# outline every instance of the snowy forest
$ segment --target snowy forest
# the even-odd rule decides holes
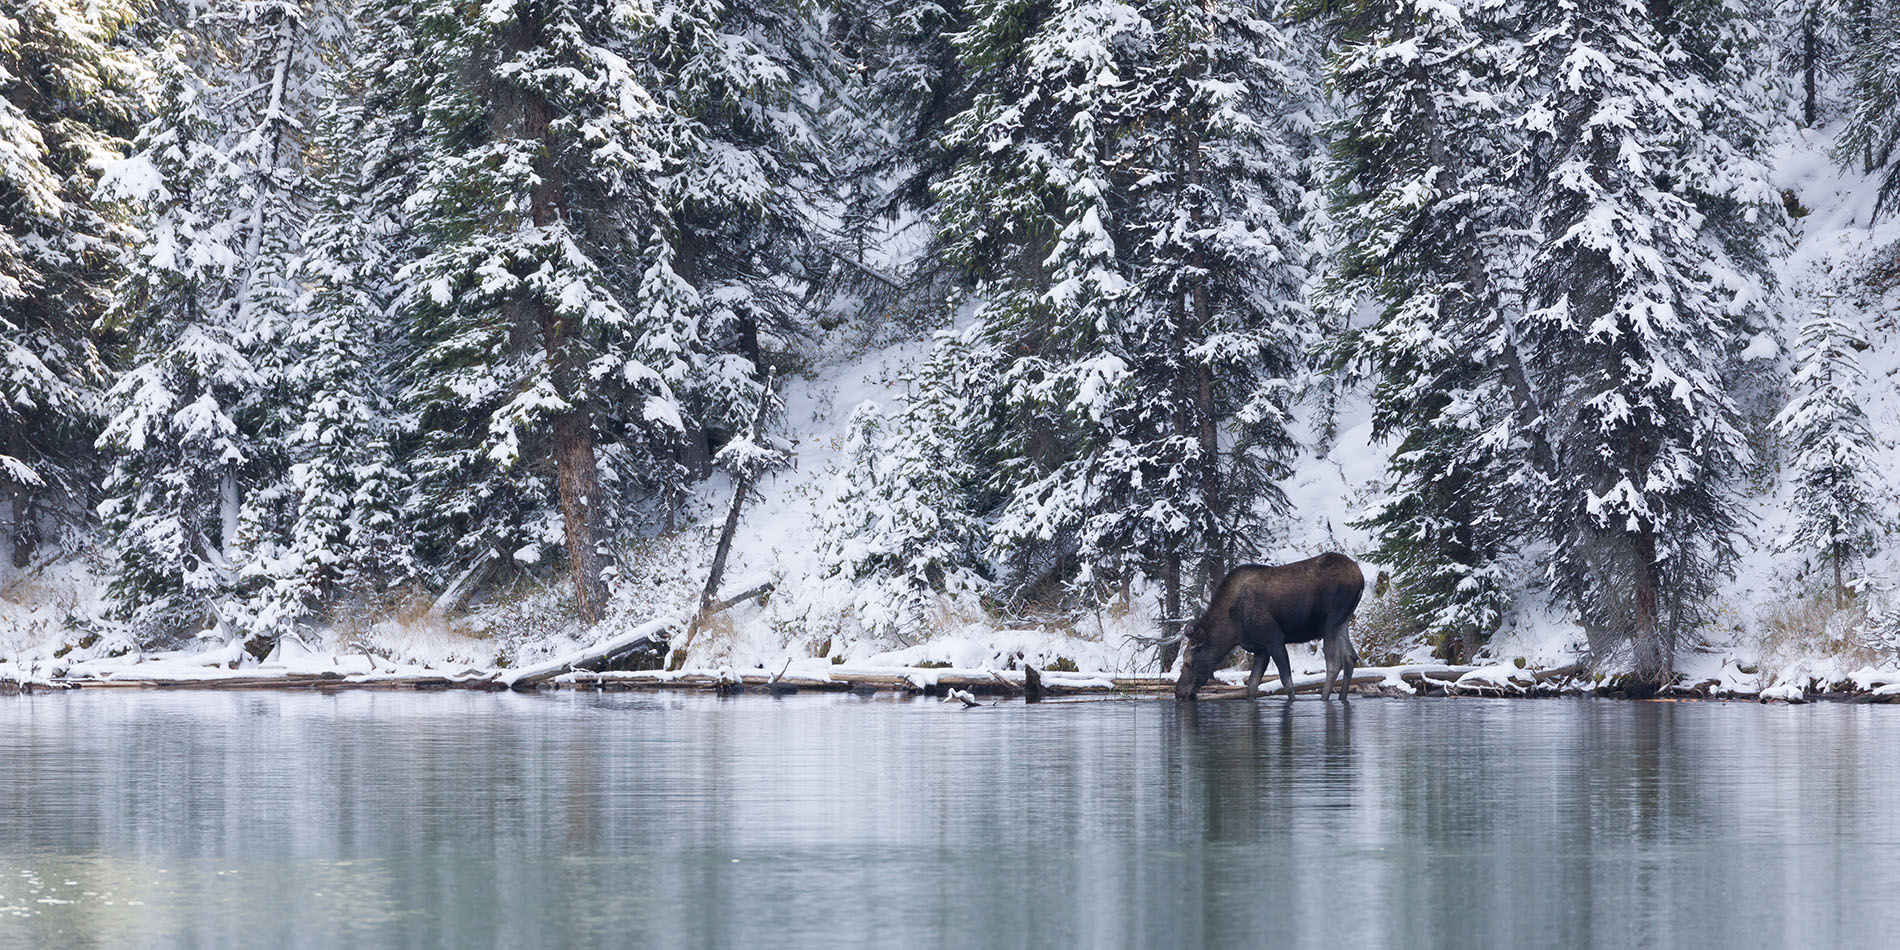
[[[1354,635],[1368,657],[1574,656],[1638,682],[1663,683],[1691,660],[1861,665],[1900,650],[1894,543],[1900,256],[1900,1],[1853,0],[10,0],[0,12],[0,621],[0,657],[53,664],[186,649],[251,662],[300,646],[506,666],[709,605],[669,663],[777,665],[778,659],[1058,663],[1157,672],[1156,640],[1177,631],[1231,566],[1345,550],[1374,578]]]

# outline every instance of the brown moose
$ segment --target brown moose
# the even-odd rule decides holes
[[[1275,662],[1285,694],[1292,696],[1291,670],[1286,644],[1322,640],[1327,670],[1321,696],[1328,699],[1337,673],[1341,698],[1345,700],[1358,657],[1348,638],[1346,627],[1363,593],[1364,575],[1357,563],[1341,553],[1329,553],[1283,566],[1245,565],[1234,567],[1217,587],[1206,611],[1185,631],[1182,665],[1176,685],[1176,698],[1190,701],[1237,646],[1252,652],[1252,667],[1247,682],[1247,698],[1255,699],[1269,656]]]

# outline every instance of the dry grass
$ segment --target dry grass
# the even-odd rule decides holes
[[[1842,656],[1853,662],[1875,663],[1880,658],[1857,637],[1857,628],[1866,618],[1865,606],[1853,601],[1844,608],[1836,608],[1831,592],[1824,590],[1807,591],[1796,599],[1769,608],[1760,617],[1758,629],[1761,657],[1772,667],[1797,657],[1817,655]]]
[[[1352,638],[1364,666],[1389,666],[1398,664],[1405,655],[1423,643],[1423,630],[1415,617],[1403,607],[1395,589],[1389,587],[1385,594],[1370,597],[1363,601],[1352,623]]]

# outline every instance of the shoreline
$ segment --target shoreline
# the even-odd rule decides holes
[[[75,676],[38,677],[0,670],[0,695],[109,689],[172,690],[454,690],[538,692],[542,690],[689,691],[731,695],[787,695],[805,692],[884,694],[943,699],[955,692],[988,698],[1019,699],[1029,690],[1026,671],[935,667],[851,667],[791,670],[789,664],[777,673],[758,668],[621,671],[565,670],[557,674],[523,677],[520,671],[478,668],[352,673],[330,670],[135,669],[127,668]],[[1578,664],[1542,669],[1497,663],[1492,665],[1419,665],[1360,669],[1351,680],[1355,696],[1519,698],[1587,697],[1669,701],[1742,701],[1768,703],[1842,702],[1868,704],[1900,704],[1900,672],[1868,675],[1832,683],[1779,684],[1762,688],[1727,677],[1684,678],[1649,696],[1636,696]],[[1038,670],[1041,694],[1049,697],[1168,698],[1175,680],[1166,677]],[[1199,701],[1244,699],[1243,671],[1225,670],[1201,690]],[[1317,694],[1324,676],[1314,673],[1294,676],[1294,694]],[[1270,675],[1260,684],[1260,700],[1279,698],[1279,678]]]

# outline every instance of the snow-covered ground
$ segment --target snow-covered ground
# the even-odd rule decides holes
[[[1136,640],[1157,630],[1156,598],[1146,591],[1132,603],[1058,620],[1002,620],[972,608],[945,611],[931,634],[911,644],[859,636],[850,617],[851,590],[819,576],[818,523],[843,461],[843,432],[853,409],[868,400],[889,408],[900,402],[925,343],[880,344],[852,329],[816,347],[824,360],[785,386],[785,428],[795,447],[795,466],[768,476],[742,524],[724,586],[732,592],[775,581],[773,594],[727,612],[684,647],[687,667],[778,670],[793,666],[1017,668],[1024,664],[1109,674],[1153,674],[1152,657]],[[186,651],[158,656],[122,653],[124,643],[83,633],[110,626],[96,569],[76,557],[18,575],[0,575],[0,672],[11,676],[137,674],[139,678],[243,675],[243,670],[329,671],[349,675],[426,671],[451,675],[544,662],[587,645],[563,612],[562,586],[489,599],[450,621],[416,610],[339,625],[257,661],[213,637]],[[1789,483],[1778,467],[1753,489],[1742,561],[1717,600],[1717,623],[1677,658],[1689,680],[1716,680],[1741,693],[1854,681],[1869,690],[1900,686],[1900,658],[1866,647],[1821,601],[1822,582],[1799,555],[1780,552],[1776,541],[1788,530]],[[1861,321],[1873,347],[1861,355],[1867,375],[1863,402],[1878,434],[1900,441],[1900,351],[1893,294],[1870,300],[1861,277],[1900,242],[1900,215],[1869,222],[1876,183],[1831,161],[1828,133],[1791,133],[1772,155],[1776,183],[1807,209],[1781,271],[1779,339],[1759,339],[1749,353],[1785,372],[1785,351],[1795,323],[1831,288],[1845,295],[1834,304]],[[1378,492],[1388,447],[1372,441],[1364,394],[1348,390],[1331,403],[1309,398],[1298,409],[1307,444],[1284,487],[1292,508],[1265,552],[1271,561],[1298,559],[1330,549],[1357,555],[1370,547],[1366,533],[1351,526]],[[702,528],[623,553],[612,616],[587,641],[614,637],[657,616],[682,615],[695,600],[730,488],[715,480],[692,512]],[[1583,643],[1577,626],[1527,578],[1524,594],[1479,662],[1548,668],[1570,663]],[[1862,600],[1877,610],[1894,607],[1900,552],[1890,545],[1863,571],[1872,581]],[[1393,664],[1429,659],[1423,645],[1379,642],[1370,662]],[[1890,442],[1879,455],[1884,483],[1900,485],[1900,454]],[[1316,651],[1295,649],[1295,664],[1306,673],[1322,668]],[[1334,435],[1323,453],[1314,451],[1327,421]],[[1369,597],[1362,618],[1376,613],[1381,604]]]

